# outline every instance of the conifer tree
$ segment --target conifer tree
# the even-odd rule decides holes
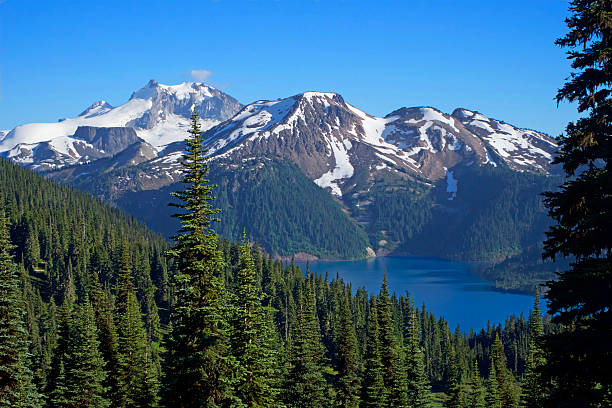
[[[487,408],[487,405],[485,405],[485,393],[479,371],[477,363],[475,361],[474,366],[474,371],[471,379],[469,385],[469,392],[467,395],[466,408]]]
[[[421,342],[420,327],[414,306],[412,306],[409,311],[408,332],[407,365],[407,399],[409,407],[418,408],[428,408],[431,404],[431,395],[427,376],[426,376],[424,364],[424,356],[421,347]]]
[[[610,214],[612,202],[612,5],[609,1],[571,0],[570,5],[571,15],[565,20],[570,31],[555,43],[567,49],[574,71],[557,94],[556,100],[577,103],[578,111],[583,117],[567,125],[564,136],[559,137],[560,151],[554,162],[562,165],[567,177],[558,191],[547,193],[545,203],[556,224],[549,229],[544,246],[544,255],[549,258],[570,257],[575,259],[569,270],[560,273],[557,280],[548,282],[548,309],[553,316],[553,322],[563,325],[564,330],[546,337],[544,344],[547,361],[543,371],[545,384],[554,384],[543,406],[556,407],[571,401],[574,406],[612,406],[612,332],[610,300],[612,296],[612,218]]]
[[[165,373],[165,404],[181,408],[206,406],[211,407],[223,405],[232,398],[233,377],[227,329],[226,302],[224,282],[219,276],[223,266],[222,258],[218,247],[217,236],[212,229],[211,225],[218,210],[212,208],[211,202],[214,198],[208,179],[209,168],[206,157],[197,112],[193,109],[191,135],[186,141],[186,151],[181,162],[183,167],[185,190],[172,194],[182,202],[174,205],[181,210],[177,216],[181,223],[181,229],[174,239],[176,244],[169,254],[176,260],[176,272],[174,276],[174,304],[171,315],[171,331],[166,342]]]
[[[17,270],[11,259],[10,251],[12,246],[9,239],[7,226],[4,211],[0,207],[0,406],[33,407],[40,406],[40,396],[34,384],[31,372],[27,363],[28,341],[23,312],[24,305],[19,287]]]
[[[64,298],[64,302],[60,307],[58,312],[57,337],[57,341],[53,350],[53,354],[50,371],[47,380],[47,387],[45,390],[48,406],[55,408],[64,407],[69,400],[68,391],[68,379],[66,371],[66,365],[68,362],[68,357],[71,338],[73,331],[73,317],[72,319],[73,306],[68,298]]]
[[[489,376],[487,380],[486,395],[485,400],[487,408],[502,408],[501,400],[500,396],[499,385],[495,368],[495,364],[491,355],[490,364]]]
[[[107,390],[108,398],[113,401],[120,401],[118,382],[117,379],[118,368],[117,339],[117,333],[115,323],[113,317],[112,302],[109,291],[103,289],[99,281],[98,276],[94,276],[91,291],[91,301],[94,312],[99,344],[100,344],[100,352],[105,362],[104,370],[109,374],[105,380],[104,385]]]
[[[299,301],[295,335],[291,346],[286,388],[286,402],[289,407],[317,408],[326,405],[326,396],[327,386],[323,373],[325,369],[324,362],[324,348],[321,342],[320,326],[316,313],[316,302],[313,288],[309,279],[306,281],[306,298],[299,292]]]
[[[378,408],[386,406],[387,391],[384,385],[383,374],[383,368],[381,358],[379,324],[377,300],[376,296],[372,295],[370,301],[370,310],[367,322],[367,333],[366,352],[364,358],[364,368],[361,403],[360,407],[374,408]]]
[[[343,298],[341,308],[340,335],[337,352],[338,357],[338,366],[336,402],[337,407],[357,408],[359,406],[360,384],[360,380],[358,376],[358,354],[357,340],[354,323],[349,301],[349,294],[345,292]]]
[[[534,307],[530,314],[529,323],[529,352],[523,388],[523,405],[528,408],[539,408],[544,405],[545,389],[540,371],[546,362],[546,358],[542,349],[542,342],[544,334],[542,319],[539,303],[539,293],[536,292],[534,303]]]
[[[66,385],[66,394],[63,398],[68,401],[68,407],[99,408],[106,408],[110,406],[110,402],[106,397],[106,390],[104,384],[107,374],[104,370],[104,361],[100,353],[94,312],[89,300],[86,296],[83,304],[79,305],[76,317],[68,342],[68,350],[65,361]]]
[[[450,408],[463,408],[463,394],[461,386],[461,381],[459,369],[458,364],[458,358],[454,348],[450,357],[449,378],[448,390],[449,398],[446,406]]]
[[[120,407],[136,408],[141,407],[157,407],[158,393],[158,380],[146,339],[146,333],[142,319],[138,302],[134,292],[130,290],[127,294],[125,309],[117,309],[117,328],[118,338],[117,345],[118,363],[117,372],[112,375],[117,377],[119,389],[116,405]]]
[[[386,274],[385,272],[379,296],[379,307],[378,314],[379,320],[380,340],[381,360],[383,367],[383,379],[387,393],[387,403],[389,407],[397,408],[404,406],[406,399],[406,383],[404,357],[395,338],[391,301],[388,289],[388,283]]]
[[[502,343],[498,333],[497,333],[491,350],[492,362],[497,384],[497,393],[503,408],[514,408],[518,406],[519,394],[512,373],[508,370],[503,343]]]
[[[262,305],[262,297],[256,284],[255,266],[250,246],[245,236],[240,247],[239,258],[239,267],[236,273],[236,288],[233,299],[234,305],[231,338],[232,352],[241,371],[241,375],[236,386],[236,396],[248,407],[265,407],[272,406],[276,403],[279,391],[276,387],[277,382],[274,359],[277,358],[273,345],[274,338],[266,327],[268,323],[265,310]]]

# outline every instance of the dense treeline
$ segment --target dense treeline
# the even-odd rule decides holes
[[[328,193],[317,186],[295,165],[289,162],[270,159],[248,161],[241,163],[242,171],[237,172],[229,164],[215,163],[215,167],[211,172],[211,182],[217,186],[215,206],[222,209],[224,214],[223,221],[217,227],[217,233],[226,239],[239,241],[245,231],[250,240],[260,243],[269,253],[287,256],[301,252],[305,252],[324,259],[358,259],[366,256],[365,248],[369,245],[365,232],[345,215],[340,205],[335,202]]]
[[[516,289],[534,293],[538,284],[551,278],[562,266],[542,261],[542,241],[551,222],[546,213],[541,192],[554,190],[560,182],[560,178],[513,171],[500,165],[496,167],[488,166],[454,167],[453,172],[459,183],[458,195],[452,200],[447,200],[446,181],[442,180],[436,188],[425,188],[417,184],[396,187],[390,190],[374,190],[372,203],[364,210],[371,221],[366,227],[373,243],[387,241],[386,247],[393,250],[393,254],[428,256],[469,261],[496,263],[493,267],[482,268],[482,277],[504,289]]]
[[[509,318],[504,327],[489,327],[477,333],[463,334],[458,328],[452,332],[445,320],[415,306],[407,295],[390,295],[386,280],[376,297],[337,279],[317,276],[263,254],[257,245],[217,240],[209,225],[215,211],[187,194],[193,187],[178,197],[191,204],[182,208],[183,242],[179,238],[168,261],[164,255],[168,247],[160,237],[89,196],[55,184],[7,162],[2,162],[2,204],[8,215],[8,223],[2,223],[2,279],[0,312],[2,328],[20,339],[0,345],[14,351],[15,358],[0,360],[0,371],[17,373],[8,385],[0,387],[1,398],[18,399],[25,406],[71,407],[76,406],[324,406],[429,406],[448,393],[450,406],[471,398],[473,394],[505,396],[503,407],[517,406],[519,391],[518,384],[529,359],[529,325],[524,318]],[[212,191],[205,178],[194,184],[208,188],[201,197],[211,197]],[[497,379],[484,387],[491,366]],[[186,392],[188,383],[201,385]]]
[[[225,239],[239,241],[245,231],[250,240],[257,242],[270,254],[287,257],[302,252],[324,259],[358,259],[366,256],[366,249],[369,245],[366,233],[346,216],[341,207],[328,193],[317,186],[295,164],[275,159],[255,159],[243,162],[239,172],[232,163],[224,163],[219,158],[211,170],[210,178],[212,183],[217,184],[215,206],[223,210],[223,222],[216,226],[217,233]],[[170,194],[181,185],[172,185],[158,190],[142,191],[136,187],[136,192],[125,192],[120,198],[102,194],[105,199],[116,202],[119,207],[143,220],[155,230],[170,238],[180,225],[169,216],[168,206]],[[137,177],[130,170],[120,169],[96,180],[132,178]],[[112,190],[112,188],[99,188],[95,185],[79,184],[78,180],[74,183],[79,189],[96,194],[101,191]]]

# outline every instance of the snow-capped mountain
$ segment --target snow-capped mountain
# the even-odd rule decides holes
[[[279,156],[294,162],[318,185],[341,197],[348,188],[342,186],[357,173],[365,173],[370,178],[377,172],[390,172],[401,176],[434,181],[449,176],[449,170],[456,165],[497,165],[503,163],[515,170],[547,174],[553,153],[558,149],[552,138],[542,133],[518,128],[464,109],[457,109],[451,116],[430,107],[401,108],[382,118],[372,116],[345,102],[341,96],[335,93],[306,92],[295,96],[274,101],[258,101],[245,107],[231,119],[212,128],[206,134],[206,142],[212,157],[235,160],[261,156]]]
[[[0,133],[0,154],[24,165],[41,170],[46,170],[87,162],[117,153],[117,151],[112,152],[100,145],[92,145],[90,140],[77,133],[78,128],[116,128],[133,129],[132,141],[143,140],[158,150],[171,143],[185,139],[190,124],[189,119],[194,103],[201,118],[202,129],[207,129],[231,117],[243,106],[232,97],[212,87],[199,83],[188,82],[172,86],[162,85],[152,79],[146,86],[134,92],[128,102],[118,107],[113,107],[105,101],[97,101],[75,118],[63,119],[56,123],[35,123],[19,126],[7,133]],[[107,142],[112,143],[113,136]]]
[[[336,92],[307,92],[277,100],[262,100],[244,106],[219,91],[201,84],[161,85],[153,81],[133,94],[129,101],[116,108],[100,100],[77,117],[52,124],[23,125],[0,137],[0,155],[44,173],[47,177],[73,185],[106,200],[141,219],[165,235],[177,230],[167,205],[182,176],[181,160],[193,102],[201,116],[206,147],[211,161],[211,177],[217,185],[220,208],[230,220],[224,234],[240,234],[248,227],[253,235],[265,240],[269,230],[280,231],[287,222],[298,229],[285,232],[297,252],[338,250],[339,242],[304,241],[312,226],[337,222],[331,208],[341,208],[340,216],[369,236],[362,253],[420,255],[497,262],[540,240],[545,223],[538,195],[552,184],[550,161],[558,148],[553,139],[543,133],[514,126],[461,107],[448,114],[431,107],[400,108],[383,117],[375,117],[348,103]],[[484,234],[497,243],[486,253],[462,244]],[[310,213],[303,203],[318,194],[317,206],[327,210]],[[278,195],[294,197],[301,206],[288,206]],[[269,216],[271,208],[288,218]],[[331,193],[322,194],[309,180]],[[274,241],[264,242],[274,252]]]
[[[340,94],[329,92],[308,92],[272,101],[259,101],[243,106],[226,94],[201,83],[186,83],[170,86],[160,84],[152,80],[144,87],[134,92],[128,102],[116,108],[104,101],[96,102],[76,117],[55,123],[22,125],[0,137],[0,154],[18,163],[46,172],[70,165],[88,165],[79,171],[60,172],[63,176],[99,172],[101,167],[94,161],[114,156],[134,143],[140,143],[147,154],[134,161],[134,165],[150,161],[139,173],[141,182],[154,188],[174,183],[180,178],[178,158],[182,149],[182,141],[187,137],[191,107],[196,104],[209,153],[213,159],[237,163],[250,158],[275,157],[293,162],[315,183],[338,197],[367,189],[380,177],[418,181],[431,184],[446,178],[451,200],[457,193],[453,170],[454,166],[506,166],[515,171],[549,174],[551,158],[557,148],[553,139],[540,132],[520,128],[466,109],[458,108],[450,115],[431,107],[400,108],[383,117],[372,116],[346,102]],[[121,168],[130,164],[130,160],[121,162]],[[116,168],[108,159],[106,165]]]

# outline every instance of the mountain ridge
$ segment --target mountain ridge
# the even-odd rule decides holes
[[[206,106],[214,92],[207,85],[190,83],[168,86],[152,81],[133,93],[130,100],[117,108],[99,100],[82,113],[94,120],[120,114],[134,103],[148,107],[119,128],[136,134],[136,140],[126,137],[121,151],[87,156],[78,155],[55,166],[41,166],[54,151],[48,142],[17,147],[23,151],[21,163],[57,180],[87,191],[129,212],[168,236],[176,228],[167,208],[170,193],[178,187],[182,176],[180,161],[189,127],[190,104],[195,103],[199,113],[207,117],[200,123],[211,163],[211,176],[218,185],[216,204],[225,212],[227,223],[219,231],[228,239],[240,239],[244,230],[272,255],[288,258],[298,253],[312,258],[352,259],[376,254],[425,255],[468,261],[499,263],[533,249],[542,236],[546,218],[538,193],[550,188],[555,171],[550,162],[558,147],[553,139],[541,132],[520,128],[462,107],[446,113],[430,106],[401,107],[382,117],[373,116],[350,104],[339,93],[310,91],[274,100],[261,100],[245,105],[219,98]],[[80,141],[95,149],[95,137],[84,137],[83,133],[108,134],[109,128],[93,126],[56,140]],[[330,199],[317,195],[318,212],[298,205],[291,200],[312,201],[313,192],[304,179],[327,191]],[[341,221],[346,235],[343,240],[330,227]],[[16,162],[15,148],[0,154]],[[255,200],[258,206],[244,206],[244,200]],[[235,111],[230,117],[219,105]],[[214,114],[229,116],[215,122]],[[284,217],[274,217],[270,209],[274,209]],[[440,236],[454,242],[440,243]],[[319,234],[330,235],[329,239],[320,239]],[[317,235],[306,231],[315,227]],[[269,192],[265,198],[258,189]]]

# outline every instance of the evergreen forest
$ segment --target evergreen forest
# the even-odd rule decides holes
[[[183,157],[183,188],[171,193],[179,227],[171,242],[97,199],[0,159],[0,407],[98,408],[115,407],[398,407],[415,408],[612,407],[612,244],[611,240],[612,68],[612,3],[596,1],[572,0],[567,34],[556,42],[568,50],[574,71],[556,98],[576,103],[584,117],[568,125],[556,161],[567,173],[560,187],[547,193],[544,202],[552,222],[541,247],[546,258],[571,260],[541,289],[549,313],[543,318],[538,291],[530,316],[509,316],[503,324],[490,325],[479,331],[450,325],[413,301],[409,293],[391,293],[385,276],[376,294],[352,286],[337,276],[317,275],[269,255],[230,223],[223,227],[224,215],[218,209],[196,111]],[[519,215],[503,207],[513,201],[511,187],[499,208],[511,225]],[[405,220],[407,238],[418,236],[420,220]],[[254,188],[249,203],[231,203],[248,212],[260,197]],[[484,240],[476,221],[472,240],[463,241],[465,247]],[[233,240],[220,240],[215,230],[232,229]],[[505,242],[490,242],[487,250],[501,250]],[[539,222],[533,214],[517,208],[531,222]],[[275,172],[291,171],[278,165]]]

